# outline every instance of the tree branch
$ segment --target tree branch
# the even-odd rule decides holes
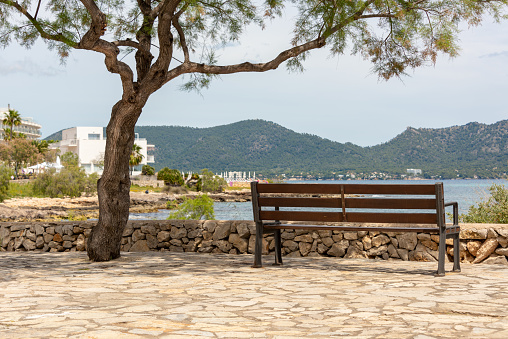
[[[269,62],[255,64],[248,62],[232,65],[222,66],[208,65],[191,62],[189,62],[182,64],[168,72],[165,82],[166,83],[181,75],[191,73],[216,74],[216,75],[237,73],[244,72],[263,72],[276,69],[281,64],[290,58],[295,57],[307,51],[325,46],[326,42],[324,38],[318,38],[316,39],[301,45],[289,49],[282,52]]]
[[[0,0],[0,2],[8,6],[14,7],[15,9],[26,17],[36,29],[38,31],[42,38],[67,44],[69,46],[74,47],[78,44],[76,42],[66,37],[62,33],[55,34],[51,34],[45,31],[40,23],[23,7],[18,3],[14,1],[6,0]]]

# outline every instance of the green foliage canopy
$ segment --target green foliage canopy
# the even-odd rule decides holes
[[[179,205],[176,211],[169,214],[168,220],[176,219],[195,220],[199,220],[203,219],[208,220],[215,220],[214,209],[214,202],[207,194],[203,194],[193,199],[188,198],[184,198],[183,203]]]
[[[508,224],[508,189],[503,185],[494,184],[489,189],[491,195],[487,200],[479,202],[477,207],[474,205],[469,207],[468,213],[460,216],[461,221],[467,223],[487,223]]]
[[[270,0],[259,3],[248,0],[226,1],[161,0],[125,1],[83,0],[77,1],[51,0],[44,9],[40,8],[41,2],[34,0],[15,1],[11,0],[0,0],[0,45],[6,46],[14,40],[26,47],[31,47],[39,37],[43,38],[51,49],[56,49],[63,60],[68,56],[71,49],[85,49],[105,54],[107,70],[121,75],[126,92],[135,91],[132,70],[118,55],[134,52],[139,86],[151,86],[142,82],[145,78],[152,81],[151,93],[167,82],[181,75],[190,74],[191,78],[184,89],[207,87],[214,75],[241,72],[261,72],[276,68],[286,60],[289,69],[301,70],[303,61],[311,50],[328,46],[333,55],[345,54],[346,48],[372,62],[374,71],[383,79],[400,76],[409,70],[435,61],[439,52],[453,57],[458,54],[457,38],[459,22],[464,21],[471,25],[478,25],[487,14],[499,21],[503,16],[508,0],[477,1],[455,0],[402,1],[398,0],[332,1],[317,1],[301,0],[289,2],[299,13],[294,22],[294,34],[291,41],[292,46],[265,63],[244,63],[218,67],[214,49],[228,42],[240,40],[241,34],[249,24],[256,24],[265,27],[266,21],[282,15],[286,1]],[[181,58],[173,58],[175,50],[182,54]]]
[[[155,170],[152,166],[148,165],[143,165],[142,168],[142,175],[151,176],[155,174]]]
[[[10,168],[4,165],[0,164],[0,202],[2,202],[7,198],[11,176],[13,173]]]
[[[227,185],[226,181],[222,178],[218,176],[217,176],[212,172],[207,169],[203,169],[202,172],[201,177],[202,183],[201,190],[204,192],[222,192]]]
[[[175,185],[182,186],[184,183],[182,175],[178,170],[174,169],[170,169],[166,167],[162,169],[157,173],[157,180],[163,180],[165,183],[165,185]]]
[[[38,175],[33,184],[33,190],[35,194],[39,194],[43,196],[48,196],[52,198],[61,197],[80,197],[83,193],[88,194],[92,194],[96,192],[97,183],[98,177],[96,173],[89,175],[87,175],[83,169],[76,166],[64,167],[58,174],[55,169],[48,170]]]

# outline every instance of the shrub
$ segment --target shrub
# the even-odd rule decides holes
[[[9,187],[10,185],[10,181],[11,177],[13,174],[12,170],[6,166],[2,165],[0,165],[0,202],[4,201],[8,196]]]
[[[91,194],[96,192],[97,188],[97,183],[98,177],[96,173],[87,176],[83,169],[78,167],[70,166],[63,169],[58,173],[53,169],[47,171],[38,175],[34,182],[33,187],[34,193],[39,194],[53,198],[66,196],[71,197],[78,197],[82,195],[82,193]]]
[[[213,172],[212,172],[207,169],[203,169],[202,172],[201,178],[202,182],[202,188],[201,188],[203,192],[222,192],[227,185],[227,182],[222,178],[213,174]]]
[[[203,219],[208,220],[215,220],[214,209],[214,203],[212,199],[205,194],[194,199],[184,198],[183,204],[180,204],[175,212],[169,214],[168,220],[176,219],[193,220],[199,220]]]
[[[142,168],[142,175],[149,176],[151,176],[155,174],[155,170],[152,166],[148,165],[143,165]]]
[[[182,186],[184,183],[183,178],[181,174],[178,170],[174,169],[170,169],[166,167],[162,169],[157,173],[157,180],[163,180],[165,183],[165,185],[175,185]]]
[[[467,223],[491,223],[508,224],[508,189],[503,185],[494,184],[489,189],[491,196],[485,201],[478,202],[478,206],[471,206],[468,211],[468,213],[460,216],[461,221]]]

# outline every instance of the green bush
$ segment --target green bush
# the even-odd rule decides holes
[[[155,170],[152,166],[148,165],[143,165],[142,168],[142,175],[151,176],[155,174]]]
[[[227,182],[222,178],[218,176],[214,175],[215,174],[207,169],[203,169],[202,172],[201,178],[202,182],[202,186],[201,190],[204,192],[222,192],[227,185]]]
[[[4,201],[8,196],[8,194],[10,183],[11,176],[13,175],[13,171],[9,168],[3,165],[0,165],[0,202]]]
[[[180,219],[187,220],[199,220],[203,219],[208,220],[215,220],[214,209],[214,202],[208,195],[204,194],[194,199],[184,198],[183,204],[180,204],[175,212],[169,214],[168,220]]]
[[[63,169],[58,173],[53,169],[38,175],[33,184],[33,190],[35,194],[39,194],[53,198],[60,197],[78,197],[82,195],[82,193],[91,194],[95,193],[97,189],[97,183],[98,177],[96,173],[87,176],[83,169],[78,167],[70,166]]]
[[[162,169],[157,173],[157,180],[163,180],[165,183],[165,185],[175,185],[182,186],[184,183],[183,177],[179,171],[175,169],[170,169],[166,167]]]
[[[494,184],[489,189],[491,196],[485,201],[478,202],[478,206],[471,206],[468,211],[468,213],[460,216],[461,221],[467,223],[489,223],[508,224],[508,189],[503,185]]]

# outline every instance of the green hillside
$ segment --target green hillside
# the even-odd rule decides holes
[[[363,148],[349,143],[343,144],[313,135],[297,133],[272,122],[261,120],[247,120],[231,124],[208,128],[197,128],[173,126],[137,126],[136,132],[155,146],[156,170],[166,166],[186,171],[198,171],[205,167],[215,172],[228,171],[255,171],[269,176],[284,173],[289,176],[296,176],[310,174],[316,177],[331,178],[349,172],[362,173],[381,172],[393,175],[404,174],[407,168],[422,168],[424,177],[439,176],[445,178],[468,177],[493,178],[505,176],[508,171],[508,119],[489,125],[474,122],[466,125],[437,129],[416,129],[411,127],[388,142],[376,146]],[[46,139],[59,139],[58,131]]]

